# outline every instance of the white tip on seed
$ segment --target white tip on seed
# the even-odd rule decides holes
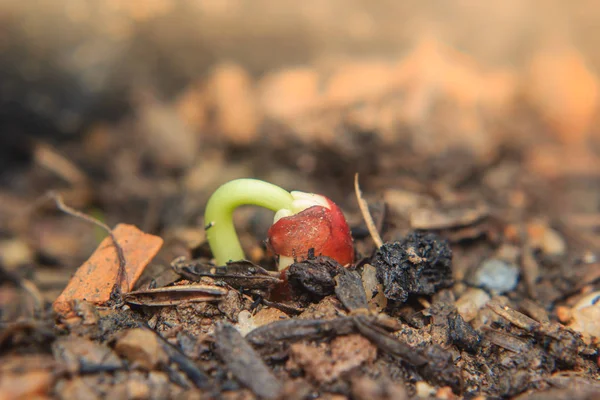
[[[273,223],[275,223],[281,219],[282,218],[287,217],[293,215],[292,211],[288,209],[279,209],[275,214]]]
[[[294,215],[314,206],[321,206],[330,209],[330,205],[328,201],[324,196],[316,194],[297,191],[292,191],[291,193],[293,200],[290,209],[281,209],[276,212],[273,223],[275,223],[282,218]]]
[[[329,201],[324,196],[312,193],[308,193],[296,191],[292,191],[291,194],[293,198],[292,206],[292,210],[295,214],[313,206],[321,206],[330,209]]]

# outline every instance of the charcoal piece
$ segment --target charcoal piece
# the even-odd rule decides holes
[[[452,282],[452,273],[451,268],[452,252],[447,241],[432,233],[413,232],[400,242],[386,243],[377,250],[373,263],[377,270],[377,276],[384,286],[384,294],[388,299],[405,302],[410,295],[431,295],[438,289],[451,286]]]
[[[417,367],[424,366],[429,361],[423,354],[407,344],[388,334],[376,327],[371,326],[363,316],[358,316],[354,320],[359,333],[368,339],[373,343],[381,350],[400,358]]]
[[[333,259],[322,256],[317,257],[292,264],[286,272],[287,280],[297,293],[308,293],[311,297],[319,299],[325,296],[333,294],[336,283],[334,278],[343,267]]]
[[[453,311],[448,317],[449,336],[451,341],[460,348],[465,350],[470,353],[475,354],[481,346],[482,336],[468,323],[467,323],[457,311]]]
[[[336,283],[335,292],[338,298],[347,309],[351,311],[362,310],[368,310],[368,305],[365,290],[362,283],[362,279],[358,272],[346,269],[342,269],[339,274],[335,278]]]
[[[266,325],[261,326],[253,330],[244,338],[254,346],[264,346],[279,341],[283,341],[294,342],[302,340],[319,339],[328,336],[334,336],[347,335],[355,331],[354,320],[352,317],[338,317],[340,318],[330,319],[309,320],[303,319],[289,319],[280,321],[276,321]]]
[[[423,355],[427,361],[419,370],[423,377],[427,380],[441,386],[450,386],[455,394],[462,393],[464,383],[461,374],[461,370],[456,364],[456,360],[453,359],[452,354],[448,352],[436,344],[425,347]]]
[[[276,377],[254,349],[250,345],[244,337],[231,325],[227,323],[217,323],[215,331],[215,338],[216,352],[224,362],[228,370],[242,383],[254,392],[257,396],[267,399],[277,399],[282,390],[282,384]]]

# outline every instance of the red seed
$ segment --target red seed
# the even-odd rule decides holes
[[[282,218],[272,225],[268,232],[269,244],[275,253],[279,255],[291,257],[299,261],[307,259],[310,248],[314,249],[315,256],[321,255],[331,257],[343,265],[352,263],[354,259],[354,252],[353,243],[349,227],[341,210],[330,200],[328,199],[330,209],[322,206],[312,206],[294,215]]]

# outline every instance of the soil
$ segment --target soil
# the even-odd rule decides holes
[[[450,44],[424,34],[402,52],[375,59],[360,52],[328,61],[286,53],[272,59],[262,50],[254,59],[235,46],[236,63],[226,62],[219,42],[196,74],[164,67],[166,77],[132,62],[126,72],[116,68],[108,90],[90,94],[84,67],[69,70],[55,60],[56,43],[48,42],[48,71],[29,83],[12,68],[0,68],[0,78],[13,79],[24,92],[18,96],[6,88],[0,96],[0,399],[25,398],[253,399],[428,399],[591,399],[600,397],[600,157],[598,75],[580,48],[566,45],[557,50],[537,49],[522,67],[503,68],[482,57],[460,53]],[[238,177],[256,177],[290,189],[325,194],[343,209],[354,238],[355,262],[346,267],[318,255],[292,265],[283,277],[276,273],[275,259],[265,241],[273,216],[269,211],[244,206],[235,213],[235,223],[248,260],[221,266],[213,265],[205,236],[204,205],[219,184]],[[144,32],[179,10],[167,1],[144,14],[118,9],[140,36],[114,29],[142,50]],[[376,246],[356,199],[353,185],[356,173],[383,246]],[[7,15],[7,31],[29,44],[18,22],[31,11],[24,5]],[[2,60],[28,59],[10,39]],[[124,265],[111,237],[91,219],[108,225],[122,248]],[[185,64],[190,39],[172,53]],[[107,60],[114,64],[123,54],[111,53]],[[203,37],[220,37],[208,27]],[[336,47],[328,42],[317,53]],[[143,78],[129,81],[137,70]],[[70,93],[61,81],[76,87]],[[45,94],[57,99],[44,104]]]

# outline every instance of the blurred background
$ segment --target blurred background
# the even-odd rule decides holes
[[[3,267],[34,278],[49,300],[55,298],[71,272],[97,246],[99,233],[85,223],[57,212],[51,204],[38,201],[49,190],[61,190],[66,202],[114,226],[118,222],[132,223],[149,232],[190,245],[202,242],[202,211],[208,197],[217,186],[235,177],[258,177],[291,189],[322,192],[342,204],[353,224],[361,222],[353,197],[352,178],[359,171],[364,191],[375,200],[384,199],[401,213],[415,201],[415,194],[459,200],[477,194],[503,218],[542,218],[545,224],[567,224],[596,247],[600,223],[600,153],[598,79],[600,64],[600,8],[595,0],[568,2],[557,0],[449,1],[265,0],[44,0],[36,1],[0,0],[0,255]],[[268,214],[240,213],[247,220],[249,244],[268,227]]]

